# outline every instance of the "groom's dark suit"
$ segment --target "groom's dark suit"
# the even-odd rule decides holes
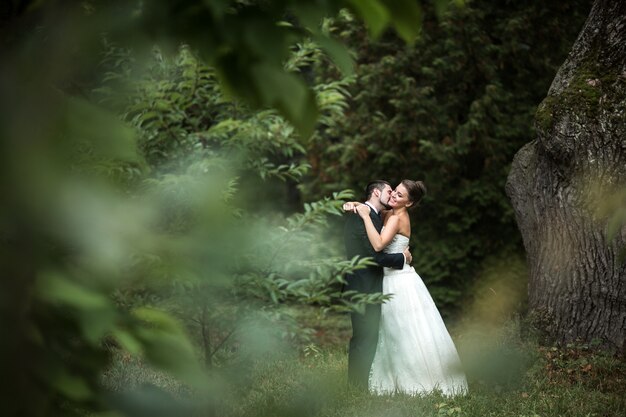
[[[386,254],[382,252],[375,252],[368,239],[363,221],[358,214],[348,212],[344,230],[344,240],[347,257],[351,260],[354,256],[365,257],[372,257],[378,265],[358,270],[346,276],[347,283],[344,287],[344,291],[353,290],[363,293],[371,293],[382,292],[383,267],[402,269],[404,262],[404,255],[400,253],[394,254]],[[351,317],[353,334],[349,345],[348,379],[351,383],[361,388],[367,388],[370,369],[374,356],[378,339],[378,329],[381,309],[379,304],[366,306],[365,314],[352,313]],[[369,214],[375,227],[380,233],[382,227],[382,218],[372,209]]]

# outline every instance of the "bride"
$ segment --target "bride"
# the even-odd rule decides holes
[[[438,390],[447,396],[467,393],[467,384],[455,346],[431,297],[421,278],[410,265],[405,264],[402,271],[384,267],[383,294],[392,294],[392,299],[381,305],[381,314],[378,343],[369,378],[369,391],[378,394],[406,393],[411,394],[423,394]],[[344,210],[357,212],[364,222],[369,241],[377,252],[383,250],[387,253],[401,252],[408,245],[411,228],[407,209],[416,206],[427,191],[423,182],[404,179],[394,190],[388,203],[390,210],[383,212],[383,229],[379,235],[369,215],[370,209],[369,205],[353,202],[344,204]]]

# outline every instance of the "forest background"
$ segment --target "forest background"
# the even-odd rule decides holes
[[[341,368],[346,357],[336,352],[346,340],[345,313],[386,298],[380,295],[340,294],[343,274],[367,262],[343,259],[341,202],[361,198],[361,190],[370,179],[421,179],[429,193],[413,216],[411,242],[415,265],[448,323],[463,325],[474,318],[483,325],[501,325],[524,314],[526,269],[523,248],[504,186],[514,153],[534,137],[533,117],[557,70],[566,57],[591,7],[591,1],[552,2],[475,0],[443,8],[444,2],[406,2],[383,21],[328,6],[294,8],[294,14],[244,1],[231,3],[239,20],[230,20],[231,9],[212,1],[215,27],[203,28],[201,12],[190,27],[166,13],[183,9],[145,6],[145,27],[129,29],[124,18],[138,12],[115,3],[105,7],[99,2],[9,2],[3,12],[2,118],[3,270],[7,272],[2,297],[4,375],[17,382],[4,392],[6,410],[17,415],[86,414],[111,410],[127,415],[162,413],[253,414],[257,412],[293,415],[324,407],[310,404],[310,393],[286,405],[254,385],[259,359],[286,352]],[[528,355],[515,348],[499,356],[500,338],[474,348],[474,366],[490,369],[470,376],[476,385],[486,384],[496,395],[519,379]],[[589,357],[570,347],[570,351],[540,351],[553,369],[580,372]],[[438,415],[456,415],[488,405],[492,397],[461,406],[439,399],[425,407]],[[269,23],[272,13],[282,13],[282,26],[295,32],[289,43]],[[210,53],[220,36],[243,50]],[[334,12],[309,32],[300,29],[326,8]],[[280,62],[287,75],[268,65],[250,65],[254,54],[260,60]],[[138,385],[146,377],[154,386],[126,392],[123,384]],[[166,372],[144,376],[144,363]],[[245,391],[247,408],[234,406]],[[298,80],[314,93],[309,99]]]

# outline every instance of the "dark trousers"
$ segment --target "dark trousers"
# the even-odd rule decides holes
[[[370,370],[376,350],[378,339],[378,334],[381,311],[381,306],[377,304],[375,305],[367,305],[364,314],[356,313],[351,314],[352,329],[353,331],[349,346],[348,371],[348,379],[351,384],[358,388],[367,390]]]

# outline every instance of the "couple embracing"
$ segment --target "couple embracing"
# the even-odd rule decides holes
[[[345,289],[369,294],[379,292],[391,295],[391,299],[383,304],[367,305],[364,314],[353,312],[351,318],[353,333],[349,347],[348,379],[352,385],[376,394],[392,394],[396,393],[425,394],[439,389],[445,396],[467,393],[467,384],[456,349],[441,317],[429,293],[421,279],[410,264],[412,259],[408,246],[411,229],[408,209],[417,206],[427,190],[421,181],[403,180],[394,190],[387,181],[377,180],[367,185],[365,203],[352,202],[344,204],[344,210],[348,211],[344,233],[344,241],[348,258],[359,257],[372,257],[377,264],[347,275]]]

